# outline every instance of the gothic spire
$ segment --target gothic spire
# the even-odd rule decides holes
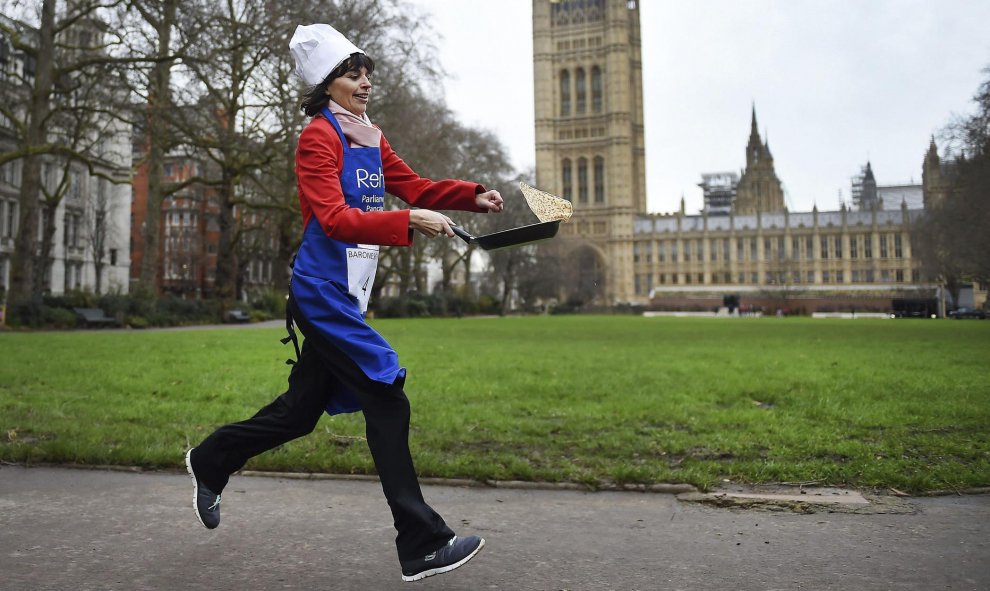
[[[755,163],[759,161],[763,155],[764,147],[759,134],[755,109],[755,101],[752,107],[751,134],[748,142],[746,155],[747,165],[747,169],[752,167]]]
[[[925,162],[935,164],[933,165],[938,165],[940,160],[934,138],[932,134],[929,147],[925,157]]]

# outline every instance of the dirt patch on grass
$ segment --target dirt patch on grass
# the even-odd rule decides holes
[[[0,444],[33,444],[42,441],[49,441],[57,439],[58,435],[53,432],[47,432],[35,433],[29,430],[7,429],[0,438]]]
[[[804,514],[831,513],[872,514],[914,514],[918,512],[917,507],[902,497],[868,494],[846,489],[765,486],[761,487],[735,487],[730,491],[724,490],[707,493],[687,493],[678,495],[678,500],[702,504],[715,507],[739,510],[769,512],[788,512]]]

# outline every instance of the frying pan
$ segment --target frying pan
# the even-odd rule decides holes
[[[556,220],[527,225],[509,229],[477,237],[472,235],[457,225],[451,224],[451,228],[455,234],[469,244],[476,244],[485,250],[492,250],[506,247],[517,246],[554,237],[558,231],[561,220]]]

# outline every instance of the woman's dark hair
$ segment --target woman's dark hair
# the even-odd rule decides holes
[[[300,109],[308,116],[314,116],[329,103],[330,97],[326,92],[327,87],[336,78],[343,76],[348,72],[360,70],[363,66],[369,75],[373,73],[375,65],[373,59],[362,53],[353,53],[331,71],[321,83],[309,87],[304,94]]]

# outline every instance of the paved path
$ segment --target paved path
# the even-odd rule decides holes
[[[377,482],[327,480],[311,481],[235,476],[224,496],[223,524],[215,531],[204,530],[192,515],[189,477],[175,473],[140,473],[0,466],[0,588],[7,590],[255,590],[297,589],[370,590],[413,589],[460,590],[772,590],[990,589],[990,496],[909,499],[915,514],[803,514],[717,508],[679,501],[675,496],[659,494],[424,487],[427,498],[458,532],[483,534],[489,545],[472,563],[457,571],[412,584],[400,582],[389,514]]]

